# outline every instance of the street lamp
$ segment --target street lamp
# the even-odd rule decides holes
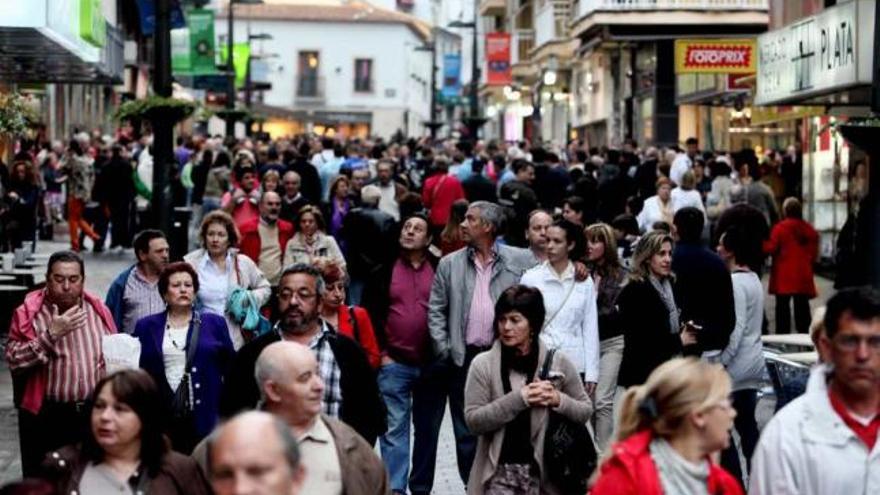
[[[444,124],[436,119],[436,74],[438,68],[436,62],[436,30],[432,27],[432,41],[423,45],[415,47],[416,51],[430,52],[431,60],[430,95],[430,102],[429,121],[423,122],[423,125],[429,129],[432,141],[436,139],[436,130]]]
[[[234,136],[235,118],[233,111],[235,107],[236,94],[235,83],[235,72],[233,51],[234,37],[234,4],[240,4],[251,5],[262,4],[264,0],[229,0],[228,7],[227,57],[226,65],[227,77],[227,96],[225,108],[227,109],[226,124],[226,136]]]
[[[470,109],[468,118],[464,119],[474,143],[477,141],[477,135],[481,126],[485,123],[487,119],[481,116],[479,106],[478,93],[480,77],[480,72],[478,60],[478,30],[477,26],[478,12],[478,2],[474,1],[474,22],[453,21],[448,26],[452,28],[464,28],[473,30],[472,59],[472,69],[470,87]]]
[[[258,56],[252,56],[249,51],[246,70],[245,91],[245,105],[248,110],[251,106],[252,98],[252,70],[251,61],[255,58],[269,58],[265,56],[256,57]],[[274,39],[272,35],[268,33],[260,33],[252,34],[248,33],[248,43],[257,40],[261,41]]]

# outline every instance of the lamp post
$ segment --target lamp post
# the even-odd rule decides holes
[[[429,129],[432,141],[436,139],[436,133],[438,128],[442,127],[443,123],[437,120],[436,111],[437,104],[436,99],[437,88],[436,87],[436,74],[438,69],[436,61],[436,30],[432,27],[432,42],[416,47],[415,51],[423,51],[430,52],[431,60],[430,95],[430,105],[429,116],[430,120],[423,122],[423,125]]]
[[[166,191],[169,180],[169,172],[173,155],[173,125],[170,120],[166,119],[157,119],[152,122],[154,137],[152,153],[154,161],[154,166],[152,183],[151,214],[153,225],[160,230],[168,232],[170,227],[170,196]],[[163,97],[172,97],[172,83],[170,46],[171,16],[171,0],[156,0],[156,26],[154,32],[154,58],[153,89],[156,95]]]
[[[227,77],[227,95],[225,108],[227,109],[226,124],[226,136],[234,136],[235,122],[235,118],[232,112],[235,107],[236,94],[235,83],[235,71],[233,51],[234,46],[234,4],[247,4],[249,5],[262,4],[264,0],[229,0],[228,6],[227,55],[226,65]]]
[[[253,87],[252,86],[252,68],[251,61],[255,58],[269,58],[265,55],[256,56],[249,53],[247,64],[245,87],[245,106],[249,109],[251,108]],[[273,35],[266,33],[259,33],[257,34],[248,34],[248,42],[256,40],[273,40]]]
[[[473,36],[472,51],[472,69],[470,86],[469,115],[464,120],[472,140],[476,143],[480,127],[487,121],[480,113],[478,94],[480,75],[480,70],[478,60],[478,31],[477,27],[478,11],[478,2],[474,1],[474,22],[454,21],[448,25],[453,28],[465,28],[472,29]]]

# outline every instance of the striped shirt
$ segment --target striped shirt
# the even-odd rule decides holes
[[[138,268],[134,267],[127,278],[123,295],[123,328],[119,330],[128,334],[133,334],[137,321],[146,316],[165,311],[165,303],[158,291],[158,280],[152,283],[144,279]]]
[[[485,264],[481,264],[477,258],[476,254],[472,254],[472,262],[476,272],[473,292],[466,327],[466,344],[484,347],[491,345],[494,340],[493,322],[494,318],[494,302],[490,293],[490,287],[494,264],[498,257],[493,253],[493,258]]]
[[[321,323],[322,327],[320,332],[315,335],[310,342],[308,347],[314,352],[319,365],[319,372],[325,385],[324,396],[322,400],[324,413],[333,418],[339,418],[343,398],[341,387],[341,372],[328,338],[334,331],[322,319]]]
[[[102,336],[112,334],[89,303],[83,305],[87,315],[85,326],[78,328],[59,338],[54,340],[47,334],[52,313],[49,305],[44,303],[34,321],[34,328],[43,345],[48,347],[51,357],[48,361],[48,382],[46,392],[46,399],[62,402],[82,401],[88,398],[98,381],[104,375],[104,362],[102,354]]]

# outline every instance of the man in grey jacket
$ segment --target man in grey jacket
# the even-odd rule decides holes
[[[466,485],[476,449],[476,439],[469,431],[464,420],[463,409],[464,386],[470,362],[476,355],[489,349],[494,341],[494,304],[501,293],[509,287],[518,283],[523,273],[534,264],[533,256],[529,250],[496,244],[497,237],[503,232],[505,213],[502,207],[493,203],[478,201],[471,204],[462,223],[463,236],[468,246],[444,257],[439,262],[431,290],[428,314],[428,324],[435,357],[435,362],[425,370],[419,399],[414,401],[414,407],[424,408],[424,414],[413,413],[414,418],[426,418],[427,426],[415,430],[429,431],[433,438],[422,444],[428,447],[433,446],[434,455],[413,466],[410,489],[413,494],[430,493],[432,484],[438,434],[448,396],[456,441],[456,452],[459,472],[462,480]]]

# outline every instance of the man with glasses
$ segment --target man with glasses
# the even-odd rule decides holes
[[[322,412],[328,416],[340,419],[353,428],[371,445],[385,430],[385,413],[374,374],[358,343],[340,334],[331,326],[321,319],[319,310],[325,287],[321,272],[312,265],[299,263],[288,267],[282,272],[278,289],[277,320],[273,330],[244,345],[237,355],[227,380],[221,407],[221,414],[230,415],[242,410],[255,408],[259,399],[259,390],[254,373],[256,361],[263,349],[272,343],[284,340],[300,343],[311,349],[318,361],[321,377],[325,385],[322,400]]]
[[[854,288],[839,292],[829,300],[824,320],[827,333],[819,338],[819,347],[828,364],[817,366],[812,370],[805,394],[781,409],[765,428],[753,459],[750,494],[794,494],[805,495],[834,493],[847,494],[880,493],[880,447],[876,444],[880,425],[880,292],[871,288]]]

